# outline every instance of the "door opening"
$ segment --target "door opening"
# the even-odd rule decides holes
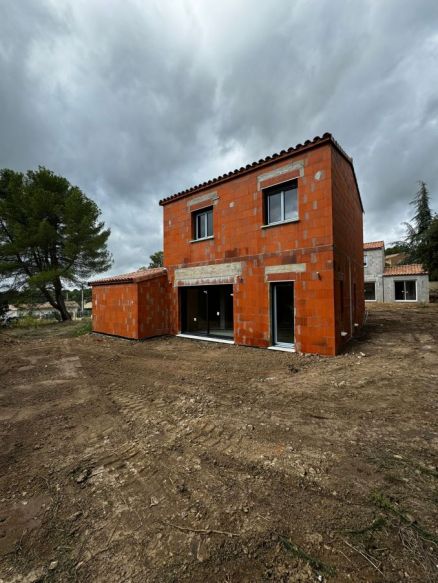
[[[294,337],[294,286],[293,282],[280,282],[272,284],[271,292],[272,314],[272,333],[273,345],[286,348],[293,348],[295,340]]]
[[[196,336],[222,339],[233,340],[234,336],[233,313],[233,285],[210,285],[208,286],[193,286],[180,288],[181,326],[181,332]]]

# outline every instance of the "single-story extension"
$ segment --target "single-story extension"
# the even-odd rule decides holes
[[[402,264],[389,267],[385,266],[385,249],[383,240],[364,243],[364,273],[365,301],[372,302],[429,302],[429,281],[428,272],[419,264]]]

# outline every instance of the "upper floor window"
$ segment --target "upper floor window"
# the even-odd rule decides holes
[[[209,206],[209,208],[198,211],[193,214],[194,239],[196,240],[208,238],[213,236],[213,208]]]
[[[265,196],[265,224],[273,224],[298,219],[298,208],[297,185],[297,181],[294,180],[283,184],[266,189],[264,192]]]
[[[363,263],[364,267],[367,267],[368,265],[368,256],[369,255],[365,254],[364,255]]]

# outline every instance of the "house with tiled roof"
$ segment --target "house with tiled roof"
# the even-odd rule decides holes
[[[93,290],[93,331],[132,338],[144,338],[166,333],[186,338],[282,350],[335,355],[362,327],[365,312],[363,274],[363,208],[352,160],[330,134],[317,137],[162,199],[164,242],[164,269],[141,271],[91,282]]]
[[[390,266],[386,265],[384,241],[364,242],[364,278],[365,302],[429,302],[429,281],[428,272],[419,264],[407,264]]]

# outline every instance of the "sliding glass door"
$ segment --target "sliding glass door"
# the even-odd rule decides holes
[[[215,337],[232,340],[234,336],[233,321],[233,285],[213,285],[211,286],[202,286],[184,287],[180,289],[181,327],[182,333],[186,333],[191,335]]]

